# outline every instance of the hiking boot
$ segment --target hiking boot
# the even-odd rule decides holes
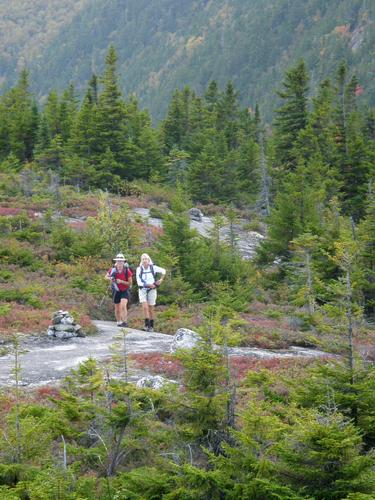
[[[128,328],[128,323],[125,321],[123,321],[119,326],[124,328]]]
[[[122,324],[122,322],[121,321],[117,321],[117,325],[119,328]]]
[[[154,328],[151,326],[150,326],[147,331],[150,332],[154,332]]]
[[[144,323],[144,328],[143,326],[142,330],[147,332],[148,330],[149,332],[150,322],[148,321],[151,321],[147,318],[145,318]]]

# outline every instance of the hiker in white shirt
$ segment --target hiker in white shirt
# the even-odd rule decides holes
[[[139,288],[139,300],[142,305],[145,325],[144,330],[150,332],[154,331],[154,307],[156,303],[157,293],[157,288],[162,282],[166,273],[165,269],[154,264],[148,254],[144,253],[141,257],[140,265],[137,267],[136,274],[137,283]],[[156,274],[160,273],[162,275],[160,279],[156,279]]]

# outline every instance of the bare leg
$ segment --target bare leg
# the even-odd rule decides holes
[[[144,318],[149,320],[150,316],[149,306],[147,302],[143,302],[142,305]]]
[[[148,307],[149,309],[149,318],[153,320],[155,316],[154,315],[154,306],[149,305]]]
[[[117,304],[115,304],[115,313],[116,321],[119,322],[121,321],[121,303]]]
[[[128,299],[121,299],[120,305],[121,307],[121,311],[120,315],[121,317],[120,321],[126,322],[127,320],[127,307]]]

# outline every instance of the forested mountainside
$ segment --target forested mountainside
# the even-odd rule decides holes
[[[87,0],[65,0],[61,2],[57,0],[12,0],[11,2],[1,0],[0,5],[0,85],[7,84],[17,78],[20,70],[39,58],[43,49],[48,46],[57,35],[62,26],[71,22],[75,16],[87,2]]]
[[[5,0],[0,0],[0,9],[8,13],[2,22],[2,39],[13,40],[7,45],[6,56],[0,64],[0,78],[3,83],[13,84],[15,77],[14,69],[25,61],[31,69],[31,80],[39,97],[46,96],[51,88],[64,89],[71,81],[82,91],[92,72],[102,72],[102,62],[109,43],[113,43],[118,53],[121,84],[125,93],[136,92],[141,104],[149,108],[154,119],[162,118],[174,89],[187,84],[201,93],[211,79],[216,79],[221,86],[231,79],[238,90],[243,105],[253,106],[258,102],[268,117],[277,102],[273,92],[284,71],[303,56],[311,72],[312,93],[320,80],[335,73],[342,58],[348,62],[350,70],[358,75],[365,101],[375,103],[372,66],[375,43],[375,3],[368,0],[255,0],[113,0],[96,0],[75,2],[65,1],[56,7],[45,1],[33,2],[15,1],[10,8]],[[44,34],[33,34],[38,27]]]

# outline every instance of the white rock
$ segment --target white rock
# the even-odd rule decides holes
[[[73,320],[72,316],[68,315],[69,316],[64,316],[61,320],[61,324],[68,324],[73,325],[74,323],[74,318]]]
[[[136,386],[140,388],[160,389],[167,384],[172,383],[177,383],[174,381],[169,380],[159,375],[155,375],[157,376],[147,376],[142,378],[138,380]]]
[[[194,347],[201,338],[198,333],[186,328],[179,328],[173,338],[170,350],[174,352],[178,349],[190,349]]]
[[[55,337],[55,330],[51,328],[48,328],[47,332],[47,336],[50,337]]]

